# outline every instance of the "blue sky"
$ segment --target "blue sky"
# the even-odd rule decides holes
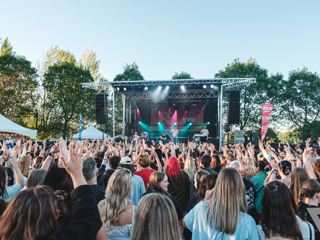
[[[301,1],[293,0],[271,0],[267,1],[255,0],[246,1],[234,0],[217,1],[213,0],[183,0],[167,0],[157,1],[153,0],[109,1],[104,0],[84,1],[65,1],[33,0],[7,1],[1,0],[0,29],[0,38],[8,37],[16,53],[24,56],[36,66],[36,62],[42,60],[45,53],[51,45],[57,45],[62,49],[71,51],[79,59],[86,48],[95,51],[101,61],[100,71],[105,78],[112,80],[116,74],[121,73],[125,64],[137,63],[143,76],[148,80],[163,79],[170,79],[175,72],[186,71],[196,78],[212,78],[217,71],[223,68],[235,58],[245,61],[250,57],[255,58],[261,66],[273,73],[282,72],[286,78],[289,71],[304,67],[308,67],[311,72],[320,72],[320,24],[320,0]]]

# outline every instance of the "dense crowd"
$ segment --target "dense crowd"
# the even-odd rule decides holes
[[[0,239],[6,240],[13,239],[70,239],[164,240],[195,239],[279,239],[283,238],[303,240],[320,239],[320,233],[318,227],[320,208],[320,148],[312,147],[309,138],[302,150],[299,145],[294,149],[287,143],[279,146],[277,150],[266,144],[253,145],[231,144],[219,148],[210,143],[176,143],[169,141],[147,143],[136,135],[131,138],[125,137],[123,142],[92,140],[66,142],[63,138],[56,142],[14,141],[12,149],[3,141],[0,160]]]

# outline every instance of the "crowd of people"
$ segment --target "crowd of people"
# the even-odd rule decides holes
[[[66,239],[157,240],[208,239],[224,240],[229,239],[289,239],[308,240],[320,239],[319,224],[320,182],[320,148],[311,147],[311,139],[307,139],[304,150],[299,145],[294,149],[287,143],[279,146],[277,150],[266,144],[229,144],[219,148],[211,143],[181,143],[173,141],[146,142],[135,136],[119,142],[112,140],[75,141],[67,142],[62,138],[57,142],[50,142],[14,141],[13,148],[9,148],[5,141],[1,144],[0,159],[0,240],[23,239]]]

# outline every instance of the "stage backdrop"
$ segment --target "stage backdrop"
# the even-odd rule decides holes
[[[165,104],[164,103],[161,107],[161,111],[157,111],[160,109],[157,109],[157,105],[153,104],[151,106],[151,125],[157,125],[160,121],[163,125],[167,126],[171,126],[175,123],[177,123],[177,125],[186,125],[191,122],[193,126],[198,125],[202,125],[203,123],[204,111],[201,104],[190,104],[190,108],[189,111],[186,111],[185,106],[185,104],[177,104],[176,109],[172,109],[170,108]]]

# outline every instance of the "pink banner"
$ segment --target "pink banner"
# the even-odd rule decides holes
[[[268,129],[268,125],[269,125],[271,115],[273,108],[273,104],[262,104],[262,112],[261,129],[261,141],[262,143],[266,135]]]

